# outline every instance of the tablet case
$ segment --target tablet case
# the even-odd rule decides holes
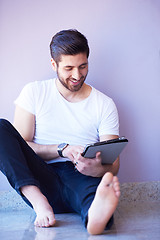
[[[128,141],[126,138],[122,137],[120,138],[119,138],[111,140],[100,142],[94,143],[96,144],[87,145],[82,155],[83,157],[88,158],[95,158],[97,152],[101,152],[102,164],[111,164],[115,161],[122,151],[128,142]]]

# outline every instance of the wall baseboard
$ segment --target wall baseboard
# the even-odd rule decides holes
[[[156,201],[154,202],[160,201],[160,181],[156,181],[152,182],[141,182],[129,183],[125,183],[121,184],[121,193],[120,202],[139,202],[139,201],[143,202]]]
[[[143,182],[129,183],[125,183],[121,184],[121,191],[120,204],[124,204],[138,202],[160,202],[160,181],[155,181],[157,182]],[[14,190],[12,191],[0,191],[0,210],[20,210],[30,208],[21,198]]]

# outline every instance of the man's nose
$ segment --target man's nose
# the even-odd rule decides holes
[[[76,67],[72,72],[72,78],[73,78],[77,80],[79,80],[81,76],[81,74],[79,70],[80,69],[76,69]]]

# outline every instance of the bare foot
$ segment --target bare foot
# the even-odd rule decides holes
[[[21,187],[21,193],[29,200],[33,207],[37,215],[36,219],[35,220],[34,225],[38,227],[50,227],[56,224],[54,223],[56,222],[52,207],[50,205],[46,197],[41,193],[40,189],[36,186],[30,185],[28,185],[26,186]]]
[[[52,208],[48,202],[48,201],[44,196],[44,199],[41,198],[38,202],[37,200],[36,206],[35,204],[33,207],[37,215],[36,219],[35,220],[34,225],[38,227],[49,227],[54,226],[56,221],[55,218]]]
[[[94,235],[99,234],[101,234],[104,230],[107,224],[114,212],[118,204],[118,200],[120,196],[120,189],[118,179],[117,177],[108,172],[103,177],[97,189],[95,197],[88,212],[88,220],[87,229],[89,233]]]

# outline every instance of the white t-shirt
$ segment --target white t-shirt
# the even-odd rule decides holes
[[[59,144],[63,142],[69,143],[71,145],[78,145],[85,146],[86,144],[93,143],[99,141],[99,136],[108,134],[111,135],[119,135],[119,123],[117,109],[112,99],[105,95],[99,91],[92,87],[92,90],[89,96],[85,99],[79,102],[73,103],[66,100],[59,92],[56,86],[55,79],[49,79],[51,80],[39,81],[33,82],[26,85],[22,90],[19,96],[14,103],[31,113],[35,115],[35,135],[33,141],[39,144]],[[70,159],[60,158],[49,161],[48,163],[60,161],[65,161]]]

